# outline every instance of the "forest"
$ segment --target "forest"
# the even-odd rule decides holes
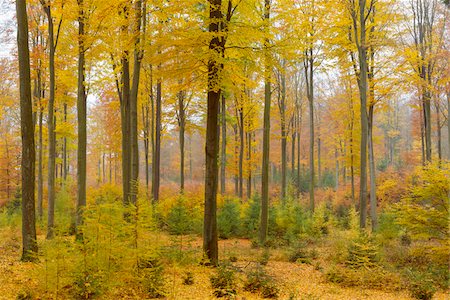
[[[450,276],[450,4],[448,0],[13,0],[0,1],[0,299],[299,299],[448,299]]]

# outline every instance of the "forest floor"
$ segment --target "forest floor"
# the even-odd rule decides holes
[[[318,245],[317,250],[318,254],[316,264],[305,264],[288,262],[286,250],[280,249],[270,250],[270,256],[265,269],[274,279],[280,291],[278,299],[383,299],[412,299],[407,290],[391,291],[384,291],[359,287],[344,287],[327,282],[321,269],[325,269],[330,264],[327,260],[328,254],[333,250],[324,245]],[[0,229],[0,299],[19,299],[18,294],[25,288],[33,290],[37,284],[34,263],[23,263],[19,261],[20,253],[20,233],[18,228],[13,232],[9,229]],[[214,268],[200,265],[196,263],[173,263],[165,266],[167,299],[214,299],[213,292],[209,278],[215,274]],[[232,263],[236,267],[237,287],[237,294],[236,299],[263,299],[260,295],[244,291],[243,284],[245,278],[244,273],[256,267],[260,258],[264,256],[264,249],[253,248],[250,241],[245,239],[232,239],[219,241],[221,259],[238,260]],[[172,248],[172,255],[176,255],[176,251],[183,253],[191,253],[191,259],[195,259],[201,252],[201,238],[192,236],[186,237],[172,237],[160,232],[160,238],[163,243]],[[100,299],[143,299],[142,295],[134,294],[129,290],[133,288],[128,286],[127,291],[121,290],[110,291],[103,295]],[[191,271],[194,281],[192,285],[183,285],[183,278],[186,273]],[[448,294],[441,291],[435,294],[434,299],[443,300],[448,298]],[[36,299],[46,299],[45,298],[35,294]],[[63,295],[57,299],[67,299]],[[43,235],[38,238],[43,239]]]

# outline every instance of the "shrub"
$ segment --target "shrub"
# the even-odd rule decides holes
[[[145,291],[147,292],[149,297],[154,298],[162,298],[166,296],[165,285],[166,287],[166,279],[164,275],[164,267],[159,257],[155,256],[144,260],[140,260],[139,267],[140,276],[141,276]]]
[[[217,218],[218,226],[219,237],[227,239],[231,237],[236,237],[240,235],[241,222],[240,217],[240,206],[238,202],[239,200],[226,199],[222,207],[219,209]]]
[[[447,264],[450,250],[448,223],[448,214],[450,207],[449,199],[450,187],[450,163],[446,163],[442,162],[440,166],[436,164],[430,164],[424,167],[418,168],[413,175],[413,179],[406,194],[402,199],[395,207],[396,220],[397,224],[406,229],[412,240],[419,241],[434,241],[424,246],[430,249],[433,260],[440,264]]]
[[[227,264],[223,264],[217,268],[217,272],[216,275],[211,277],[210,280],[213,290],[214,288],[213,295],[219,298],[222,297],[233,297],[237,294],[236,287],[235,269],[231,265]]]
[[[247,278],[244,284],[244,290],[254,293],[260,292],[264,298],[278,298],[279,290],[273,278],[266,273],[262,267],[258,265],[255,270],[247,274]]]
[[[368,270],[364,268],[360,269],[351,269],[340,266],[333,266],[324,274],[327,281],[338,284],[344,287],[353,287],[357,286],[359,287],[383,290],[399,290],[402,286],[402,281],[399,275],[394,273],[388,272],[380,268],[376,268]]]
[[[433,281],[429,277],[424,274],[419,272],[414,272],[408,269],[409,285],[409,290],[412,297],[416,299],[427,300],[431,300],[436,290],[434,286]]]
[[[179,205],[174,206],[170,211],[167,218],[167,224],[169,233],[179,235],[186,234],[191,232],[193,226],[192,221],[186,208],[180,200]]]
[[[377,246],[369,235],[365,231],[361,231],[360,234],[356,239],[352,241],[348,249],[348,257],[346,263],[347,266],[354,269],[362,268],[371,269],[378,266],[379,254]]]
[[[248,202],[244,210],[244,214],[242,220],[242,225],[243,235],[248,238],[252,238],[256,236],[259,228],[260,208],[261,210],[259,196],[253,196]]]
[[[184,276],[183,279],[183,284],[186,285],[193,285],[194,283],[194,277],[192,272],[188,271],[187,271]]]

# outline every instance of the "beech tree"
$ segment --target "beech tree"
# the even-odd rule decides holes
[[[35,218],[35,153],[34,130],[32,107],[30,67],[29,47],[28,40],[28,19],[26,9],[26,0],[16,0],[17,26],[17,37],[19,65],[20,93],[20,109],[21,129],[22,149],[21,172],[22,181],[21,185],[22,193],[22,261],[28,261],[35,259],[38,250],[36,237]]]

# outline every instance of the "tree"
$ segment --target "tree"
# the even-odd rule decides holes
[[[203,244],[203,248],[206,255],[213,265],[218,265],[218,259],[217,222],[216,215],[217,203],[216,203],[218,179],[218,166],[217,162],[218,148],[218,139],[217,130],[218,122],[219,102],[221,91],[219,75],[223,67],[217,59],[217,57],[221,57],[224,50],[224,46],[223,39],[220,38],[221,30],[221,23],[223,22],[222,7],[222,0],[209,0],[209,31],[212,35],[209,45],[210,52],[210,57],[208,61],[208,82],[207,105],[207,118],[206,141],[205,154],[206,158],[205,187],[205,198]]]
[[[77,212],[76,223],[77,233],[80,238],[81,232],[79,231],[79,227],[83,222],[82,214],[83,210],[86,205],[86,157],[87,135],[87,128],[86,124],[87,120],[85,83],[85,43],[84,39],[85,31],[85,22],[86,18],[85,15],[84,0],[77,0],[78,8],[78,69],[77,102],[78,135],[77,160]]]
[[[22,261],[29,261],[33,259],[38,250],[36,237],[35,218],[35,154],[34,131],[31,92],[30,65],[28,42],[28,19],[26,9],[26,0],[16,0],[17,26],[17,34],[19,67],[20,89],[20,106],[21,126],[22,148],[21,174],[22,182]]]
[[[270,14],[271,0],[264,0],[264,31],[265,35],[264,42],[264,103],[263,130],[263,154],[261,172],[262,172],[261,193],[261,213],[259,239],[261,244],[265,243],[267,236],[268,229],[269,205],[269,165],[270,143],[270,117],[271,95],[271,73],[269,47]]]
[[[57,26],[56,37],[55,37],[51,0],[40,0],[47,18],[48,24],[48,36],[49,58],[49,89],[48,112],[48,148],[49,146],[48,155],[49,156],[48,163],[48,210],[47,239],[53,238],[54,234],[54,220],[55,198],[55,179],[56,157],[56,149],[55,118],[55,93],[56,89],[55,66],[55,54],[58,42],[59,35],[62,23],[62,17],[61,17]]]

